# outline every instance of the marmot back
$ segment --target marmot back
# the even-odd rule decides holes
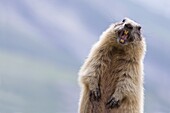
[[[80,95],[79,113],[143,113],[143,60],[145,52],[145,41],[141,34],[141,26],[137,23],[127,18],[126,17],[123,21],[112,24],[101,36],[99,40],[93,47],[88,57],[83,65],[80,70],[79,75],[79,81],[82,87],[81,96]]]

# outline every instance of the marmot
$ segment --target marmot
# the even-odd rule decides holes
[[[82,87],[82,90],[80,98],[79,109],[79,113],[143,113],[143,61],[145,53],[145,41],[141,34],[141,27],[139,24],[128,18],[124,18],[121,22],[113,23],[107,30],[102,33],[98,42],[93,46],[89,55],[79,72],[79,81]]]

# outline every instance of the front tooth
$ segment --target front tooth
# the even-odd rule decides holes
[[[128,32],[126,29],[124,32],[127,36]]]
[[[119,42],[124,43],[124,40],[122,39],[119,40],[121,41]]]

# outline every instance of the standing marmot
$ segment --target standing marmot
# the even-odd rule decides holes
[[[143,113],[143,60],[145,52],[145,42],[141,35],[141,28],[139,24],[127,18],[126,17],[123,21],[113,24],[101,35],[100,39],[93,47],[89,55],[84,64],[81,68],[79,74],[79,82],[81,83],[82,89],[79,108],[79,113]]]

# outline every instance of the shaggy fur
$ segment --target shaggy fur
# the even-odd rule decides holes
[[[127,18],[121,22],[116,23],[111,25],[101,36],[99,41],[94,45],[88,57],[83,65],[80,70],[79,75],[79,83],[81,84],[82,88],[80,99],[79,108],[79,113],[143,113],[143,60],[145,52],[145,43],[144,39],[140,34],[136,34],[136,31],[139,24]],[[118,36],[117,32],[124,27],[125,24],[131,24],[133,28],[131,34],[134,38],[134,40],[130,41],[126,44],[120,44],[118,41]]]

